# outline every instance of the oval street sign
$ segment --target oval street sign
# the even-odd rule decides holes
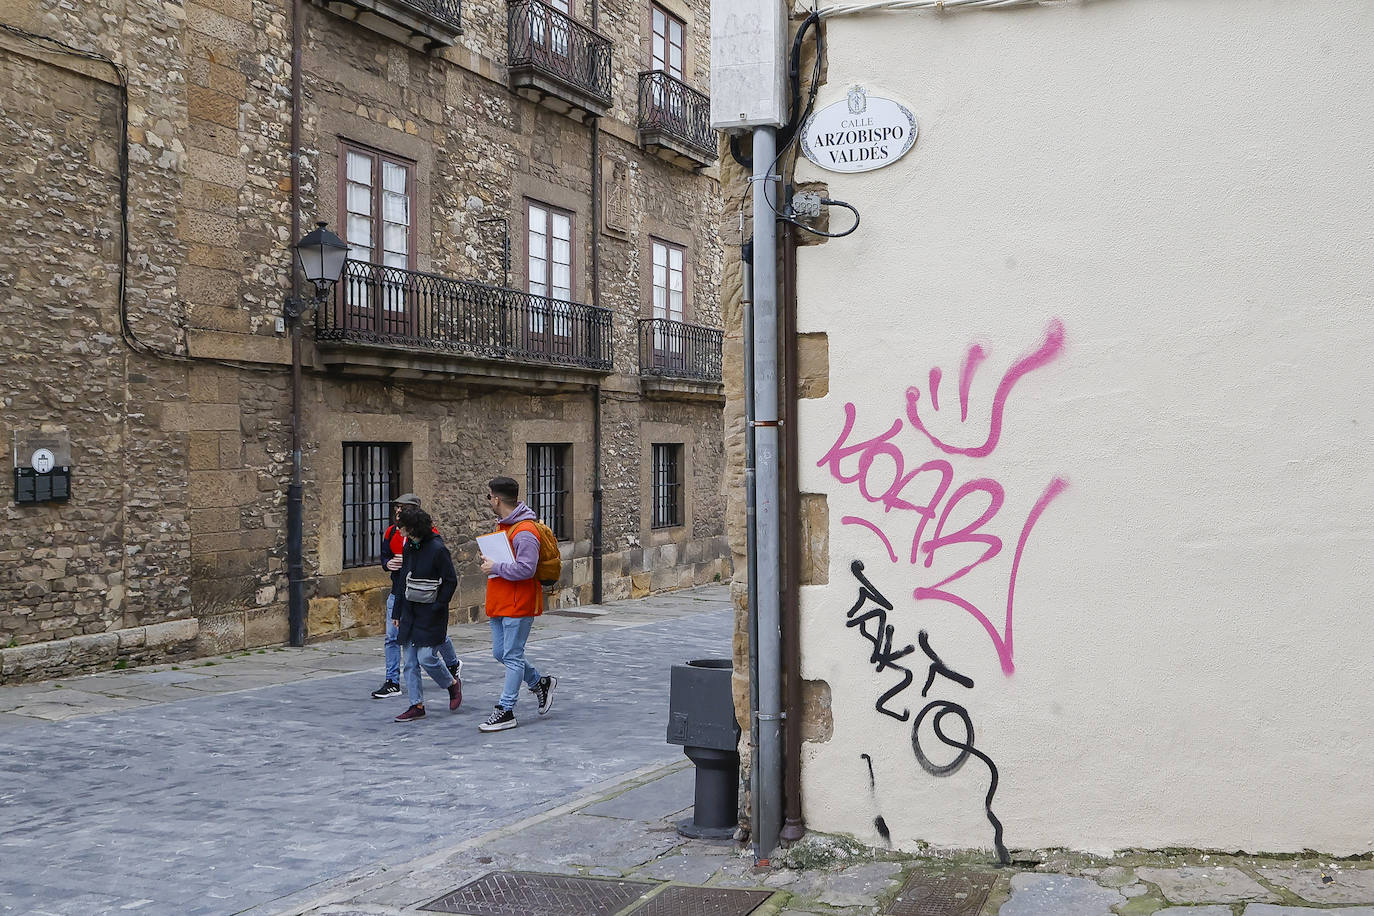
[[[915,142],[918,130],[916,119],[907,108],[894,100],[869,95],[863,88],[855,86],[849,90],[847,98],[829,105],[813,114],[802,128],[802,149],[807,158],[824,169],[849,173],[873,170],[892,164],[909,150]]]

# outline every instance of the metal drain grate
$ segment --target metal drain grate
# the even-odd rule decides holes
[[[996,879],[995,875],[983,873],[945,873],[932,869],[918,869],[910,875],[892,903],[883,912],[883,916],[978,916]]]
[[[653,883],[594,879],[520,872],[494,872],[479,878],[419,908],[423,910],[471,916],[611,916],[657,886]]]
[[[746,916],[772,895],[773,891],[762,891],[680,886],[675,885],[669,887],[631,912],[628,916]]]

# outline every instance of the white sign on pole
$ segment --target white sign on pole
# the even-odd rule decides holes
[[[849,90],[847,97],[815,112],[804,125],[801,142],[804,155],[819,167],[832,171],[851,173],[873,170],[892,164],[909,150],[916,140],[918,129],[915,117],[907,108],[894,100],[870,95],[863,88],[856,86]]]

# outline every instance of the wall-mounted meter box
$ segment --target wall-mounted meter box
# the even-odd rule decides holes
[[[71,491],[71,447],[66,431],[16,432],[14,436],[14,457],[15,503],[26,504],[69,500]]]
[[[713,128],[726,131],[762,126],[782,127],[787,121],[785,85],[786,65],[786,22],[784,4],[779,0],[711,0],[711,122]]]

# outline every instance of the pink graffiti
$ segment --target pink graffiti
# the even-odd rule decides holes
[[[928,430],[919,413],[920,390],[914,386],[907,388],[907,416],[913,426],[922,433],[938,448],[948,454],[961,454],[973,457],[985,457],[994,450],[1000,438],[1006,401],[1016,383],[1025,375],[1052,362],[1064,346],[1064,326],[1057,317],[1050,322],[1044,340],[1037,349],[1014,363],[1000,381],[992,400],[988,433],[981,445],[963,447],[949,444]],[[975,343],[968,349],[960,376],[960,404],[961,422],[967,422],[969,396],[974,375],[987,353]],[[939,411],[938,390],[942,372],[937,367],[930,370],[928,387],[932,411]]]
[[[843,427],[834,443],[816,463],[842,484],[854,485],[865,501],[882,505],[883,514],[913,512],[917,517],[908,562],[931,569],[937,555],[971,545],[980,550],[972,560],[933,584],[914,589],[915,599],[948,602],[973,616],[990,636],[1004,674],[1015,672],[1013,628],[1016,580],[1031,532],[1050,503],[1068,487],[1065,479],[1055,476],[1037,500],[1021,528],[1012,559],[1007,585],[1005,614],[1000,630],[978,606],[950,589],[953,584],[968,577],[1001,554],[1005,541],[991,530],[1007,497],[1003,485],[989,475],[969,480],[950,490],[955,478],[953,466],[943,458],[909,460],[898,440],[905,424],[897,418],[885,432],[864,441],[852,442],[857,413],[854,403],[845,404]],[[1006,398],[1020,377],[1053,361],[1064,346],[1064,327],[1057,318],[1049,324],[1044,342],[1032,353],[1018,360],[1005,374],[992,399],[990,432],[982,445],[960,449],[944,443],[925,428],[916,411],[919,391],[907,389],[908,418],[913,428],[943,452],[985,458],[998,444]],[[972,379],[987,353],[976,344],[968,349],[960,377],[959,392],[961,419],[967,420]],[[841,517],[841,524],[865,528],[879,539],[892,563],[900,562],[890,534],[878,523],[853,514]],[[941,370],[937,366],[929,371],[930,406],[938,411]],[[949,520],[966,504],[975,507],[959,513],[961,519],[977,511],[975,519],[954,529]],[[927,537],[927,527],[933,522],[935,530]]]
[[[993,549],[973,564],[934,586],[914,589],[914,596],[917,600],[928,599],[942,600],[960,607],[974,617],[984,628],[993,642],[1004,674],[1009,675],[1014,672],[1014,650],[1013,627],[1015,586],[1023,553],[1031,531],[1048,504],[1068,486],[1064,480],[1056,477],[1050,483],[1035,504],[1022,528],[1014,554],[1008,585],[1004,625],[1000,632],[976,606],[961,597],[946,591],[942,587],[990,559],[997,552]]]

